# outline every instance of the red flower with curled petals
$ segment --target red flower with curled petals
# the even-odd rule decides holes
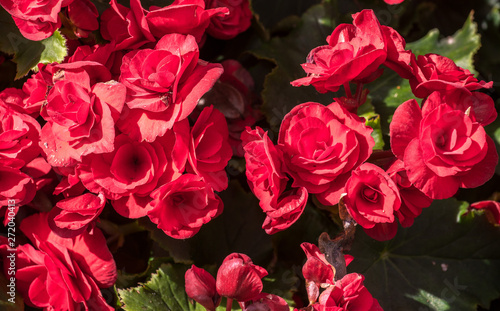
[[[68,5],[71,1],[51,0],[19,1],[9,0],[0,0],[0,4],[13,18],[22,35],[26,38],[33,41],[39,41],[47,38],[51,36],[55,30],[61,26],[61,21],[58,15],[62,6]]]
[[[307,262],[303,265],[302,270],[303,275],[306,281],[306,288],[309,300],[310,304],[315,303],[319,295],[320,287],[327,288],[335,284],[335,269],[327,260],[325,254],[321,253],[317,245],[305,242],[300,245],[307,257]],[[347,267],[354,258],[349,255],[343,255]]]
[[[99,14],[96,7],[90,0],[74,0],[67,6],[67,13],[68,17],[72,24],[75,35],[79,38],[87,38],[92,31],[99,29],[99,24],[98,20]]]
[[[35,118],[37,117],[37,110],[39,111],[40,107],[36,108],[31,108],[26,107],[24,103],[28,95],[21,89],[11,87],[5,89],[0,92],[0,106],[8,107],[18,112],[29,115]]]
[[[409,50],[405,50],[406,44],[404,39],[397,31],[390,27],[382,25],[381,27],[384,37],[386,43],[387,51],[387,58],[383,64],[394,71],[403,78],[408,79],[413,76],[413,70],[410,64],[413,53]]]
[[[159,38],[167,34],[176,33],[195,36],[197,42],[201,42],[204,32],[209,25],[211,17],[219,16],[223,16],[229,13],[229,10],[225,7],[205,9],[205,0],[175,0],[172,4],[162,8],[155,6],[150,7],[150,11],[146,15],[146,19],[150,28],[151,32],[155,37]]]
[[[453,91],[458,89],[468,93],[483,88],[492,88],[493,82],[478,81],[471,72],[456,65],[454,61],[446,57],[436,54],[427,54],[418,56],[412,55],[411,64],[413,71],[413,75],[409,80],[412,91],[415,96],[419,98],[425,98],[434,91],[447,92]]]
[[[435,108],[444,103],[456,110],[459,110],[465,113],[470,117],[472,121],[477,122],[481,125],[485,126],[493,122],[497,117],[497,113],[493,99],[487,94],[479,92],[465,92],[462,90],[454,90],[449,92],[434,92],[430,94],[424,102],[422,108],[422,113],[426,114]]]
[[[201,226],[205,224],[222,213],[223,207],[223,201],[214,193],[212,188],[199,176],[191,174],[184,174],[175,180],[160,187],[151,193],[152,200],[147,208],[148,212],[147,214],[153,223],[157,224],[159,229],[163,230],[166,234],[174,238],[180,239],[184,239],[192,237],[200,230]]]
[[[112,256],[107,247],[105,239],[100,230],[95,228],[92,233],[85,232],[78,236],[71,238],[62,238],[52,232],[48,225],[48,214],[36,214],[24,219],[20,227],[21,231],[28,237],[35,246],[35,248],[28,244],[17,246],[16,277],[16,290],[20,291],[28,305],[54,310],[77,310],[81,308],[88,310],[114,310],[106,302],[98,289],[112,286],[116,280],[116,266]],[[6,254],[6,245],[1,245],[0,252],[4,257]],[[4,259],[4,265],[8,262]]]
[[[6,215],[3,222],[5,226],[12,217],[16,215],[19,209],[19,206],[24,205],[32,201],[36,193],[36,187],[32,178],[21,171],[24,163],[20,160],[7,158],[1,159],[0,157],[0,217]]]
[[[226,121],[224,115],[212,106],[205,107],[199,116],[191,130],[191,135],[187,171],[199,175],[212,187],[217,191],[221,191],[227,188],[228,184],[228,180],[225,168],[232,155],[232,149],[228,142],[228,130]]]
[[[281,150],[276,147],[269,138],[267,133],[258,127],[252,131],[248,126],[241,136],[244,152],[245,150],[246,170],[246,175],[249,187],[259,200],[259,204],[264,211],[271,210],[277,206],[279,195],[284,191],[288,179],[284,172],[283,154]]]
[[[334,92],[338,91],[340,86],[351,81],[366,83],[374,79],[382,73],[378,68],[386,60],[387,54],[387,49],[380,23],[372,10],[363,10],[363,11],[352,15],[353,19],[353,24],[339,24],[327,39],[328,45],[317,47],[311,51],[307,57],[307,62],[301,65],[308,76],[291,82],[292,86],[313,85],[319,93],[325,93],[329,91]]]
[[[408,179],[408,177],[402,161],[398,159],[386,170],[390,177],[391,177],[398,187],[401,198],[401,207],[394,212],[403,227],[410,227],[413,223],[415,218],[420,215],[423,209],[430,206],[433,200],[428,197],[414,186],[411,183]]]
[[[283,156],[281,150],[277,149],[263,130],[258,126],[254,131],[247,127],[246,131],[242,133],[241,137],[245,154],[247,180],[251,190],[259,200],[259,205],[266,214],[266,218],[262,226],[269,235],[286,229],[292,225],[299,218],[303,211],[307,202],[308,193],[303,187],[290,190],[285,192],[285,189],[288,178],[284,173],[284,169]]]
[[[144,49],[131,51],[124,56],[119,80],[127,87],[127,95],[126,106],[117,125],[120,130],[136,140],[152,142],[156,137],[161,136],[177,122],[185,119],[193,111],[201,97],[212,87],[223,71],[221,64],[211,64],[199,59],[199,49],[194,37],[190,35],[174,34],[168,34],[161,38],[153,49]]]
[[[148,42],[153,42],[156,40],[151,33],[145,18],[145,11],[142,7],[140,0],[130,0],[130,9],[120,4],[115,0],[111,0],[110,5],[111,7],[104,11],[100,18],[100,32],[104,39],[115,42],[116,50],[136,49]]]
[[[462,110],[456,110],[444,102],[431,109],[426,109],[426,103],[422,111],[415,100],[410,100],[397,107],[390,126],[391,146],[393,153],[404,162],[409,181],[417,188],[432,199],[442,199],[451,197],[461,188],[472,188],[482,185],[493,176],[498,159],[498,155],[493,141],[486,133],[483,127]],[[439,96],[434,100],[442,100]]]
[[[91,230],[95,227],[95,222],[105,206],[106,200],[101,192],[97,196],[91,193],[86,193],[76,197],[64,199],[57,202],[55,207],[49,212],[50,223],[55,225],[56,228],[52,227],[59,235],[67,237],[74,236],[79,234],[88,228]]]
[[[206,31],[212,36],[219,39],[228,40],[247,30],[251,26],[252,13],[250,9],[250,4],[248,0],[205,0],[207,8],[223,8],[225,7],[229,9],[229,14],[225,15],[216,15],[211,18],[210,23]]]
[[[302,214],[307,203],[308,197],[308,193],[303,186],[300,188],[296,188],[285,192],[280,195],[276,206],[271,206],[265,210],[266,214],[266,218],[263,223],[262,227],[266,232],[268,234],[274,234],[288,228],[298,220]]]
[[[106,303],[100,292],[99,288],[92,276],[87,273],[69,249],[52,241],[43,241],[38,244],[37,249],[28,244],[17,246],[16,288],[23,296],[25,303],[30,306],[52,310],[76,310],[80,309],[89,310],[105,310],[110,311],[115,309]],[[7,253],[4,245],[0,245],[0,252],[5,257]],[[4,263],[9,262],[4,259]]]
[[[263,284],[261,279],[269,273],[263,268],[254,264],[248,255],[238,253],[234,253],[227,256],[219,268],[216,280],[216,284],[217,292],[222,296],[242,302],[254,299],[262,292]]]
[[[69,238],[60,237],[49,227],[49,217],[48,213],[39,213],[28,217],[23,220],[20,227],[21,231],[30,239],[33,244],[37,247],[43,242],[48,241],[66,248],[70,251],[72,256],[81,268],[82,271],[92,277],[100,288],[106,288],[112,286],[116,281],[117,276],[116,265],[112,255],[107,246],[105,237],[99,228],[94,228],[93,232],[85,231],[79,235]]]
[[[294,179],[293,187],[303,187],[310,193],[314,193],[323,204],[333,205],[339,202],[340,196],[344,191],[345,183],[350,176],[350,172],[366,160],[372,152],[374,141],[371,135],[372,129],[365,125],[364,120],[346,110],[335,102],[326,107],[318,103],[308,102],[294,107],[284,118],[280,128],[278,140],[278,148],[282,150],[286,171]]]
[[[352,172],[352,175],[346,183],[346,190],[347,194],[343,199],[346,207],[350,214],[356,222],[364,228],[369,229],[380,223],[393,223],[395,219],[394,214],[401,206],[401,200],[398,188],[395,183],[383,169],[371,163],[364,163]]]
[[[77,173],[84,186],[93,193],[103,193],[105,197],[112,200],[113,206],[117,212],[126,217],[133,218],[143,217],[147,214],[151,200],[150,193],[158,187],[179,177],[184,169],[187,160],[188,146],[189,125],[186,121],[176,123],[173,129],[168,131],[164,136],[158,138],[152,143],[134,141],[124,134],[118,135],[115,140],[113,152],[104,154],[94,154],[84,157],[82,163],[77,166]]]
[[[324,310],[347,311],[383,311],[376,299],[371,295],[363,284],[364,276],[356,273],[346,274],[341,280],[336,282],[335,286],[331,286],[322,293],[319,299],[319,303],[314,305],[314,310]]]
[[[41,129],[39,124],[35,119],[28,115],[16,111],[4,105],[4,104],[0,99],[0,114],[2,117],[0,121],[0,159],[17,159],[26,164],[35,159],[41,152],[38,142],[40,138]]]
[[[47,122],[43,127],[39,144],[42,150],[46,155],[48,163],[55,167],[71,166],[81,161],[81,157],[90,154],[98,154],[113,151],[113,143],[115,136],[115,123],[124,105],[126,88],[119,83],[111,80],[111,75],[108,69],[100,63],[89,61],[78,61],[76,62],[53,65],[47,65],[46,74],[50,74],[54,83],[50,88],[47,98],[47,103],[42,107],[41,115]]]

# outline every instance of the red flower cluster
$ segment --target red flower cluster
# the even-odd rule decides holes
[[[283,161],[273,160],[274,168],[282,166],[282,170],[294,178],[293,187],[303,187],[310,193],[314,193],[322,204],[335,205],[340,197],[353,218],[373,238],[384,240],[394,237],[397,229],[396,218],[405,227],[412,225],[415,217],[435,199],[450,198],[461,188],[470,188],[482,185],[493,176],[498,157],[493,141],[482,128],[496,119],[496,113],[493,101],[488,95],[474,91],[492,86],[491,82],[478,81],[468,70],[460,68],[450,59],[436,54],[416,55],[405,49],[405,41],[394,29],[380,25],[372,11],[366,10],[353,15],[353,25],[340,24],[327,39],[328,45],[313,49],[302,66],[307,73],[307,77],[292,81],[293,86],[313,85],[319,93],[336,92],[342,84],[346,90],[346,96],[327,106],[309,103],[299,104],[285,117],[280,129],[276,159],[283,154]],[[367,97],[362,85],[371,82],[382,73],[381,65],[393,70],[402,77],[409,80],[414,96],[425,99],[421,109],[416,100],[411,100],[398,107],[392,119],[390,130],[392,155],[386,155],[384,161],[380,161],[378,154],[369,159],[374,144],[370,136],[371,131],[354,113]],[[349,83],[357,84],[356,97],[351,94]],[[262,195],[254,191],[262,201]],[[250,170],[247,161],[247,175]]]
[[[169,236],[180,239],[192,237],[209,221],[222,213],[223,204],[217,193],[227,188],[228,180],[225,168],[234,150],[241,150],[241,142],[229,143],[230,132],[224,114],[212,106],[214,100],[207,97],[197,110],[199,101],[214,85],[224,71],[223,66],[199,59],[199,47],[206,32],[223,39],[234,37],[248,28],[252,17],[248,1],[233,2],[193,0],[177,0],[165,7],[142,8],[140,1],[132,0],[129,9],[113,0],[100,17],[92,3],[87,0],[59,1],[0,1],[14,19],[24,35],[33,41],[49,37],[61,24],[61,17],[80,39],[98,29],[110,43],[78,46],[64,62],[38,66],[38,71],[30,76],[21,89],[10,88],[0,92],[0,206],[6,224],[25,205],[31,204],[38,209],[50,212],[25,217],[30,211],[20,216],[21,228],[35,246],[23,245],[18,247],[18,288],[28,305],[51,310],[110,310],[98,289],[113,285],[116,280],[116,268],[101,231],[95,225],[108,201],[120,215],[129,218],[147,217]],[[232,69],[225,76],[224,83],[250,104],[251,78],[243,78]],[[231,129],[231,136],[240,136],[242,125]],[[7,254],[7,244],[3,239],[0,248],[3,256]],[[257,120],[249,115],[248,126]],[[239,66],[227,61],[228,68]],[[39,194],[43,197],[30,203]]]
[[[130,8],[125,7],[114,0],[110,0],[111,8],[105,11],[100,18],[100,26],[98,21],[99,15],[98,10],[90,0],[74,0],[24,1],[2,0],[0,4],[13,18],[22,35],[28,39],[38,41],[49,37],[64,23],[70,25],[75,36],[79,38],[87,38],[91,32],[99,29],[104,39],[116,42],[119,49],[135,49],[148,42],[153,42],[167,34],[173,33],[193,35],[199,44],[206,32],[219,39],[231,39],[249,28],[252,16],[248,0],[231,1],[215,0],[176,0],[170,6],[162,7],[151,6],[148,11],[143,9],[139,0],[130,0]]]
[[[262,293],[263,284],[261,279],[267,275],[267,271],[263,268],[254,264],[247,255],[238,253],[232,253],[225,258],[218,271],[216,279],[207,271],[194,265],[185,273],[185,288],[188,296],[203,306],[209,311],[215,310],[220,303],[222,296],[227,297],[229,306],[233,300],[238,301],[242,309],[246,311],[259,310],[285,311],[290,309],[285,300],[278,296],[272,294]]]
[[[203,226],[222,213],[224,206],[218,194],[229,186],[226,166],[233,155],[245,157],[248,185],[266,216],[262,227],[269,235],[287,229],[300,218],[311,195],[324,205],[340,205],[373,239],[386,240],[395,237],[399,222],[403,227],[411,226],[418,215],[436,199],[450,198],[461,188],[479,187],[492,177],[499,158],[493,141],[483,128],[497,118],[493,99],[477,91],[493,85],[477,79],[450,59],[437,54],[417,55],[406,49],[405,39],[393,28],[381,25],[371,9],[354,14],[352,24],[340,24],[326,40],[328,44],[312,49],[302,66],[307,76],[291,82],[294,87],[312,85],[319,93],[336,92],[343,86],[347,95],[325,105],[313,102],[299,103],[283,119],[276,142],[261,127],[251,128],[261,116],[252,109],[253,77],[236,61],[226,60],[220,64],[200,60],[200,49],[208,34],[218,40],[232,39],[249,28],[252,16],[248,0],[176,0],[168,6],[143,8],[140,0],[131,0],[128,8],[114,0],[100,15],[90,0],[0,0],[0,4],[12,17],[23,35],[30,40],[44,40],[63,24],[73,38],[89,38],[74,41],[64,62],[40,65],[20,89],[10,88],[0,92],[0,216],[6,224],[19,214],[20,229],[30,243],[17,246],[16,287],[28,305],[49,310],[112,310],[99,291],[115,284],[117,276],[116,266],[103,234],[96,224],[107,205],[124,217],[132,219],[146,217],[169,236],[180,240],[195,236]],[[290,310],[284,298],[262,292],[266,270],[254,264],[247,255],[234,253],[225,258],[215,278],[206,271],[193,265],[185,274],[186,294],[208,310],[215,310],[225,296],[229,306],[235,299],[245,311],[267,310],[278,311]],[[302,243],[307,260],[302,269],[309,301],[308,310],[382,310],[363,284],[364,276],[357,274],[340,275],[315,245]],[[390,123],[390,150],[374,152],[373,129],[356,113],[369,94],[362,86],[379,78],[385,67],[408,80],[415,98],[398,106]],[[491,201],[472,204],[471,209],[485,210],[495,223],[499,223],[499,203]],[[0,251],[4,268],[8,270],[8,252],[15,246],[0,236]],[[109,42],[93,45],[79,45],[93,41],[96,35]],[[398,4],[404,0],[384,0],[389,4]],[[355,96],[351,93],[350,84],[357,85]],[[342,262],[353,260],[346,255]],[[18,213],[20,206],[26,213]]]
[[[378,302],[368,291],[363,284],[364,278],[362,275],[355,273],[347,274],[341,278],[335,279],[336,272],[334,267],[326,260],[325,256],[316,245],[308,243],[302,243],[301,246],[307,256],[307,260],[302,269],[302,272],[306,281],[306,285],[309,301],[309,307],[300,309],[301,310],[328,311],[377,311],[382,310]],[[345,255],[346,266],[353,260],[352,256]],[[320,295],[320,288],[324,289]]]

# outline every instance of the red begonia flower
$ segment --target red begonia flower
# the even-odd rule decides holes
[[[259,266],[255,265],[247,255],[238,253],[234,253],[227,256],[224,260],[217,273],[216,284],[217,292],[221,295],[242,302],[254,299],[262,292],[263,284],[261,279],[268,274],[266,270]]]

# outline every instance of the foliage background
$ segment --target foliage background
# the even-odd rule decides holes
[[[488,91],[496,103],[497,112],[500,106],[500,0],[455,0],[405,0],[402,5],[390,6],[381,0],[252,0],[255,16],[251,29],[230,41],[221,41],[208,37],[199,57],[213,63],[228,58],[238,59],[251,73],[255,80],[256,91],[262,98],[261,109],[266,117],[258,125],[269,131],[275,141],[282,117],[296,105],[309,100],[329,104],[334,96],[330,94],[319,94],[311,87],[294,88],[288,83],[304,75],[300,65],[312,48],[326,43],[326,38],[337,24],[353,22],[350,15],[363,9],[373,9],[382,24],[389,25],[401,33],[415,54],[438,53],[450,57],[459,65],[476,73],[479,80],[494,81],[494,88]],[[118,308],[125,302],[127,310],[204,310],[201,306],[190,303],[184,292],[183,273],[192,263],[206,268],[214,274],[225,256],[233,252],[241,252],[250,256],[255,263],[266,268],[271,274],[265,278],[265,292],[279,295],[293,303],[293,296],[307,300],[301,270],[305,257],[299,245],[303,242],[316,243],[320,233],[326,231],[333,237],[341,228],[335,209],[323,206],[312,199],[298,222],[285,231],[269,237],[261,228],[264,216],[246,183],[243,159],[234,158],[227,169],[231,181],[228,189],[220,194],[226,206],[223,214],[202,228],[195,237],[187,240],[175,240],[168,237],[147,220],[132,222],[117,215],[112,208],[105,208],[100,226],[105,230],[119,270],[119,277],[115,288],[103,290],[104,297]],[[479,213],[461,216],[470,203],[482,200],[500,198],[500,166],[497,174],[481,188],[462,190],[452,199],[436,201],[407,229],[399,228],[396,238],[387,242],[374,241],[358,228],[351,254],[356,258],[347,271],[363,273],[367,287],[385,310],[500,310],[500,228],[492,225]],[[25,73],[39,62],[50,62],[64,57],[64,37],[58,34],[40,43],[13,40],[8,36],[0,36],[0,50],[15,56],[0,64],[0,89],[23,86]],[[392,114],[397,106],[412,96],[408,83],[391,72],[386,72],[383,77],[368,86],[370,90],[369,103],[361,109],[372,120],[377,132],[377,147],[388,149],[388,125]],[[500,119],[485,128],[500,149]],[[6,33],[16,32],[15,26],[3,10],[0,14],[1,29]],[[5,310],[23,310],[22,301],[15,305],[8,304],[3,289],[0,293],[0,309]],[[169,0],[143,0],[143,7],[167,5]],[[107,2],[93,0],[100,12],[107,8]],[[121,1],[127,7],[129,1]]]

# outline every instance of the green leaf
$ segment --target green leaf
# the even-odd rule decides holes
[[[463,201],[461,205],[459,206],[459,210],[457,216],[457,222],[467,221],[466,220],[466,218],[475,216],[473,212],[469,212],[469,208],[470,204],[468,202],[464,201]]]
[[[162,310],[169,311],[186,310],[205,310],[202,306],[190,303],[184,287],[184,275],[189,266],[182,265],[164,264],[157,271],[148,282],[137,287],[126,289],[122,289],[118,290],[121,301],[123,305],[123,309],[127,311],[145,311],[149,310],[153,311]]]
[[[117,280],[115,284],[117,288],[126,288],[134,285],[141,281],[145,280],[147,276],[148,277],[160,267],[164,264],[173,262],[172,258],[158,257],[151,257],[149,260],[147,269],[141,273],[128,273],[122,270],[118,270],[118,275]]]
[[[374,139],[375,143],[373,150],[383,150],[383,148],[385,144],[383,138],[380,115],[372,112],[369,112],[365,113],[360,115],[360,116],[365,118],[366,122],[365,122],[367,126],[369,126],[374,130],[371,134],[372,138]]]
[[[399,228],[395,239],[385,242],[378,242],[369,237],[358,227],[351,253],[355,258],[348,268],[349,272],[356,272],[365,275],[365,285],[375,298],[377,298],[385,311],[398,310],[452,310],[456,311],[475,310],[478,304],[486,308],[491,301],[500,295],[500,254],[499,247],[500,231],[489,223],[485,217],[479,216],[473,218],[465,217],[457,224],[457,215],[463,202],[452,199],[436,201],[416,219],[414,225],[407,229]]]
[[[429,53],[436,53],[454,60],[457,65],[461,67],[469,70],[474,73],[473,58],[475,54],[481,46],[480,36],[477,32],[477,26],[475,22],[473,22],[473,11],[469,15],[462,28],[456,32],[453,36],[447,37],[439,40],[440,33],[437,29],[431,30],[426,36],[419,40],[408,44],[406,49],[411,49],[413,53],[421,55]]]
[[[455,61],[457,65],[474,72],[473,59],[475,54],[481,46],[480,36],[477,32],[477,26],[473,21],[473,17],[471,12],[463,27],[452,36],[439,40],[440,32],[436,29],[432,30],[425,36],[419,40],[407,44],[406,48],[411,49],[413,53],[422,55],[429,53],[436,53],[450,58]],[[384,122],[382,122],[382,132],[388,134],[389,130],[389,124],[396,108],[404,102],[410,99],[416,99],[420,102],[412,93],[408,80],[402,79],[393,71],[386,69],[382,77],[367,85],[373,104],[376,108],[376,112],[380,114]]]
[[[258,58],[272,61],[277,65],[270,74],[267,75],[264,84],[264,88],[262,95],[264,103],[262,109],[267,118],[272,130],[277,132],[283,118],[292,108],[301,103],[312,101],[319,102],[325,104],[330,104],[333,99],[333,94],[320,94],[312,86],[304,87],[291,87],[290,82],[306,75],[300,65],[304,63],[309,52],[314,48],[321,45],[325,45],[327,36],[331,34],[334,22],[328,13],[332,9],[327,5],[317,5],[310,8],[302,17],[302,23],[285,37],[275,37],[269,42],[263,43],[262,46],[251,51]]]
[[[185,292],[185,282],[184,277],[185,273],[191,266],[180,264],[170,264],[163,264],[156,272],[152,274],[150,280],[144,284],[140,284],[139,286],[127,289],[119,289],[118,291],[122,306],[125,311],[160,311],[206,311],[204,307],[190,299]],[[220,304],[216,309],[218,311],[225,311],[227,302],[224,297]],[[237,302],[234,300],[232,310],[241,310]]]
[[[18,45],[28,40],[23,37],[20,33],[11,16],[7,11],[2,8],[0,11],[0,29],[2,34],[0,37],[0,51],[1,51],[7,54],[12,55],[18,50]]]
[[[67,49],[65,45],[66,41],[64,37],[56,30],[52,36],[41,41],[29,41],[26,45],[26,49],[20,49],[15,53],[13,61],[17,63],[17,72],[16,79],[22,78],[24,76],[32,69],[37,71],[37,64],[41,63],[45,64],[55,62],[62,62],[67,54]]]
[[[39,63],[46,64],[56,62],[62,62],[67,55],[66,40],[60,33],[57,29],[52,36],[40,42],[44,45],[44,49],[40,57]]]
[[[39,41],[32,41],[23,37],[10,15],[4,10],[0,10],[0,28],[3,34],[0,38],[0,51],[10,55],[14,55],[13,60],[17,65],[17,73],[15,79],[19,79],[26,75],[32,69],[36,70],[37,63],[43,63],[62,62],[67,53],[65,38],[56,30],[52,36],[46,39]]]

